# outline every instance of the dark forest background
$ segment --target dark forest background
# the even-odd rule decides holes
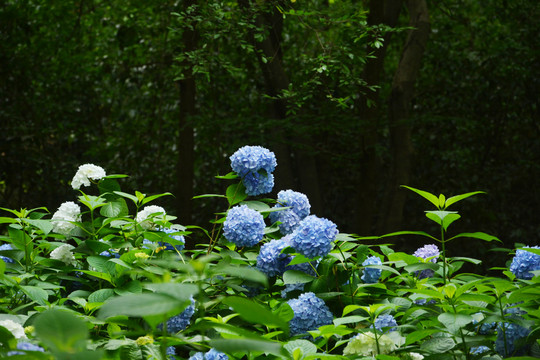
[[[527,0],[478,0],[239,1],[97,1],[7,0],[0,3],[0,207],[13,208],[47,206],[52,213],[62,202],[76,198],[69,182],[81,163],[94,163],[113,173],[130,174],[122,185],[125,192],[137,190],[150,194],[171,191],[175,196],[161,199],[161,204],[182,223],[206,226],[215,212],[224,210],[227,204],[207,198],[192,200],[193,195],[223,192],[227,184],[214,176],[230,172],[228,157],[242,145],[262,145],[275,152],[278,160],[275,191],[291,189],[308,194],[314,214],[332,219],[342,232],[373,236],[396,230],[433,230],[422,212],[431,209],[428,202],[399,187],[400,183],[447,196],[478,190],[488,192],[455,205],[462,216],[451,231],[483,231],[499,237],[503,244],[469,241],[449,245],[449,255],[483,258],[485,269],[507,259],[506,254],[487,251],[495,246],[511,248],[516,243],[539,244],[540,112],[540,4]],[[424,240],[409,237],[391,240],[399,251],[414,251]]]

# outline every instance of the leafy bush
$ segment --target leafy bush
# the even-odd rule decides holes
[[[441,228],[437,237],[422,231],[404,231],[369,237],[340,233],[333,222],[310,213],[309,201],[305,195],[289,190],[280,192],[277,199],[261,197],[272,190],[273,153],[258,147],[246,147],[232,159],[236,171],[217,178],[231,183],[223,195],[208,194],[195,197],[201,202],[210,197],[222,199],[226,208],[217,213],[209,229],[176,223],[163,207],[149,203],[170,193],[149,196],[137,191],[133,194],[121,192],[120,182],[126,175],[106,175],[105,170],[89,163],[80,167],[71,184],[79,192],[76,201],[67,201],[50,217],[47,208],[4,210],[12,215],[0,218],[6,229],[0,249],[0,355],[28,359],[237,359],[276,358],[300,360],[321,359],[497,359],[518,356],[522,359],[537,357],[540,329],[540,247],[519,248],[509,268],[500,267],[500,277],[490,278],[460,271],[464,263],[480,264],[480,260],[463,257],[446,257],[446,249],[454,238],[470,238],[474,246],[499,239],[478,231],[448,236],[448,228],[461,216],[448,208],[457,202],[482,192],[473,192],[447,198],[409,187],[405,187],[429,201],[435,210],[426,211],[426,216]],[[408,236],[425,238],[428,244],[412,254],[397,251],[380,240]],[[95,186],[96,196],[79,190],[83,186]],[[246,183],[256,190],[257,198],[246,194]]]

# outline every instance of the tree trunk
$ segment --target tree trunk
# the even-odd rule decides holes
[[[179,98],[180,112],[178,120],[179,135],[177,141],[177,149],[178,153],[176,167],[176,210],[180,223],[190,224],[192,219],[192,206],[194,175],[194,131],[192,119],[196,112],[196,88],[195,81],[193,77],[191,64],[186,60],[182,65],[183,69],[183,78],[177,81],[179,88]],[[182,44],[184,52],[190,52],[196,49],[198,34],[194,23],[191,27],[186,26],[182,35]],[[184,10],[195,4],[196,0],[184,1]]]
[[[362,154],[359,160],[360,175],[357,194],[355,198],[355,232],[362,234],[371,234],[374,230],[375,215],[380,211],[377,206],[377,195],[379,188],[379,171],[380,167],[379,160],[376,154],[376,146],[378,142],[378,135],[380,112],[380,95],[378,90],[369,91],[361,97],[358,106],[363,125],[358,136]],[[368,26],[383,24],[393,27],[396,25],[402,6],[402,0],[370,0],[369,5]],[[378,48],[374,47],[368,50],[373,53],[374,57],[367,60],[364,70],[363,77],[368,86],[379,86],[384,67],[384,61],[388,44],[390,40],[391,34],[385,34],[383,46]]]
[[[411,126],[409,118],[412,100],[414,96],[414,85],[418,76],[424,51],[429,37],[430,27],[428,8],[425,0],[407,0],[410,20],[408,25],[414,28],[409,31],[406,43],[402,52],[401,58],[393,80],[389,106],[390,135],[393,158],[391,177],[391,183],[383,232],[397,231],[401,226],[404,205],[406,198],[406,192],[399,186],[409,184],[413,151],[411,136]]]

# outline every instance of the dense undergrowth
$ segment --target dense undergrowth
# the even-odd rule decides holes
[[[0,249],[0,356],[16,359],[239,359],[276,358],[300,360],[321,359],[468,359],[533,358],[539,355],[540,315],[540,250],[537,246],[508,250],[509,267],[497,267],[499,277],[488,277],[459,271],[464,263],[480,264],[481,260],[463,257],[447,257],[445,252],[455,238],[470,238],[470,246],[481,246],[486,241],[499,241],[496,237],[478,231],[449,236],[449,226],[461,216],[453,209],[456,203],[482,192],[473,192],[452,197],[438,196],[410,187],[403,187],[426,199],[432,208],[424,214],[441,228],[436,235],[420,231],[402,231],[381,236],[365,237],[341,233],[333,221],[311,214],[308,197],[291,189],[279,191],[277,199],[263,197],[274,189],[273,172],[278,163],[271,151],[257,146],[245,146],[231,156],[232,173],[217,177],[228,183],[225,194],[198,195],[196,202],[211,197],[223,198],[223,206],[205,228],[181,224],[163,208],[151,203],[169,194],[122,193],[120,185],[125,175],[107,175],[103,168],[90,164],[80,166],[71,184],[78,195],[62,204],[52,217],[46,208],[5,210],[0,222],[6,226]],[[427,244],[412,254],[397,251],[391,243],[397,237],[422,237]]]

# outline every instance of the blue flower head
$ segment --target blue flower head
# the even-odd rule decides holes
[[[333,320],[333,315],[322,299],[316,297],[314,293],[309,292],[301,295],[296,299],[292,299],[287,302],[291,307],[294,313],[294,317],[289,321],[291,336],[307,333],[310,330],[315,330],[321,326],[331,324]]]
[[[258,146],[244,146],[236,151],[230,158],[232,170],[238,174],[242,179],[248,195],[257,195],[271,192],[274,184],[274,178],[272,174],[277,164],[274,153],[265,148]]]
[[[31,343],[25,342],[20,342],[18,343],[17,344],[17,348],[18,350],[29,351],[35,351],[44,352],[43,348],[37,345]],[[24,355],[27,353],[20,351],[9,351],[7,354],[8,357],[18,355]]]
[[[301,193],[290,190],[279,191],[278,196],[277,203],[273,208],[290,207],[289,209],[273,212],[269,216],[273,224],[278,221],[280,222],[279,227],[282,234],[291,234],[299,222],[309,215],[311,207],[307,196]]]
[[[176,248],[177,251],[182,251],[184,248],[185,244],[185,240],[184,236],[180,235],[169,235],[169,237],[173,239],[182,243],[183,244],[178,244],[174,246],[167,242],[159,242],[160,246],[165,248],[165,250],[173,250]],[[173,234],[178,232],[178,230],[169,228],[161,228],[158,230],[167,234]]]
[[[517,278],[522,279],[529,280],[533,278],[533,274],[529,271],[535,271],[540,270],[540,255],[535,254],[531,252],[525,250],[517,249],[514,257],[510,266],[510,270]],[[532,247],[526,246],[523,248],[529,248],[540,249],[540,246],[534,246]]]
[[[190,323],[190,321],[195,311],[195,300],[191,297],[191,304],[183,310],[183,312],[179,314],[168,319],[167,324],[167,331],[170,333],[177,333],[177,332],[185,329]]]
[[[371,268],[367,267],[363,269],[363,274],[361,278],[364,282],[365,283],[377,283],[382,272],[382,269],[376,268]],[[362,264],[362,266],[375,265],[382,265],[382,263],[380,259],[376,256],[369,256]]]
[[[479,355],[483,353],[488,352],[490,351],[489,347],[482,345],[480,346],[471,347],[469,352],[473,355]]]
[[[13,248],[11,244],[7,243],[0,246],[0,251],[7,250],[13,250]],[[1,259],[6,263],[13,263],[14,261],[13,259],[8,257],[2,256],[0,254],[0,259]]]
[[[190,360],[228,360],[228,356],[227,355],[212,348],[207,352],[206,353],[198,352],[193,355],[188,359]]]
[[[429,244],[417,249],[413,255],[420,258],[425,259],[431,258],[429,261],[433,263],[437,263],[437,257],[439,256],[440,252],[437,246],[433,244]],[[434,276],[434,271],[430,269],[427,269],[417,272],[417,275],[419,279],[430,277]]]
[[[530,329],[526,328],[514,323],[505,322],[499,325],[497,329],[497,338],[495,342],[495,349],[502,357],[525,355],[528,351],[528,347],[524,343],[525,338],[529,335]]]
[[[263,238],[265,225],[263,216],[258,212],[250,208],[246,205],[241,205],[232,208],[228,211],[226,219],[223,225],[224,237],[229,241],[234,243],[239,247],[256,245]]]
[[[324,257],[326,255],[330,252],[332,243],[335,239],[338,233],[337,226],[332,222],[324,218],[320,218],[314,215],[309,215],[302,220],[292,234],[290,239],[291,245],[297,252],[308,258],[314,258],[318,256]]]
[[[169,346],[168,348],[167,346],[166,352],[167,358],[171,360],[173,360],[176,358],[174,357],[176,354],[176,348],[173,346]]]
[[[379,316],[375,319],[374,325],[376,329],[382,332],[396,331],[395,325],[396,326],[398,325],[395,319],[392,315],[388,314],[384,314]]]
[[[280,252],[290,244],[286,240],[280,239],[282,240],[272,240],[261,247],[259,254],[257,257],[257,269],[264,273],[270,277],[283,274],[287,265],[288,265],[292,258],[287,254],[280,253]]]

